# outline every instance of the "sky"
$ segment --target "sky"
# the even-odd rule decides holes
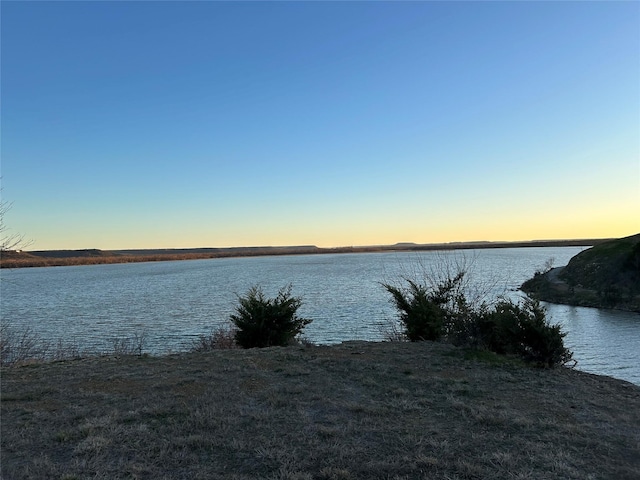
[[[466,241],[494,241],[622,237],[640,232],[640,2],[21,2],[1,1],[1,153],[2,201],[13,205],[3,220],[10,230],[32,241],[30,250],[99,248],[104,249],[298,245],[339,246]]]

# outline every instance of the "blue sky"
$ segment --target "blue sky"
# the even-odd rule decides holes
[[[95,248],[99,249],[311,244],[330,246],[487,240],[617,237],[640,232],[640,2],[20,2],[2,1],[1,90],[2,196],[14,205],[4,219],[7,226],[33,240],[30,249]]]

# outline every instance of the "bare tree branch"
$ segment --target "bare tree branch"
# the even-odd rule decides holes
[[[5,214],[12,208],[12,203],[0,200],[0,251],[3,252],[18,250],[25,248],[31,244],[32,240],[25,240],[24,235],[17,233],[9,233],[9,230],[6,225],[4,220]]]

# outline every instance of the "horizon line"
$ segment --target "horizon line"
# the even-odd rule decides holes
[[[402,241],[391,244],[342,245],[338,246],[320,247],[314,244],[286,245],[250,245],[183,247],[117,248],[56,248],[32,250],[20,249],[14,251],[26,252],[71,251],[85,251],[96,250],[108,252],[131,251],[161,251],[172,250],[176,251],[197,250],[253,249],[266,248],[280,249],[293,248],[311,248],[324,250],[347,249],[378,248],[409,247],[425,247],[477,245],[546,243],[557,242],[601,242],[615,239],[619,237],[600,237],[596,238],[556,238],[517,240],[483,240],[461,241],[438,242],[420,243],[408,241]]]

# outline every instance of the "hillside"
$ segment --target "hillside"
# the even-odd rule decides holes
[[[563,368],[548,370],[530,368],[512,360],[429,342],[348,343],[342,345],[217,351],[160,357],[105,357],[1,369],[2,421],[0,477],[8,479],[229,479],[317,480],[435,479],[640,479],[640,387],[622,381]]]
[[[640,234],[602,243],[580,253],[571,259],[567,266],[553,269],[544,273],[539,273],[522,285],[522,290],[534,297],[548,302],[603,308],[610,308],[640,312]]]

